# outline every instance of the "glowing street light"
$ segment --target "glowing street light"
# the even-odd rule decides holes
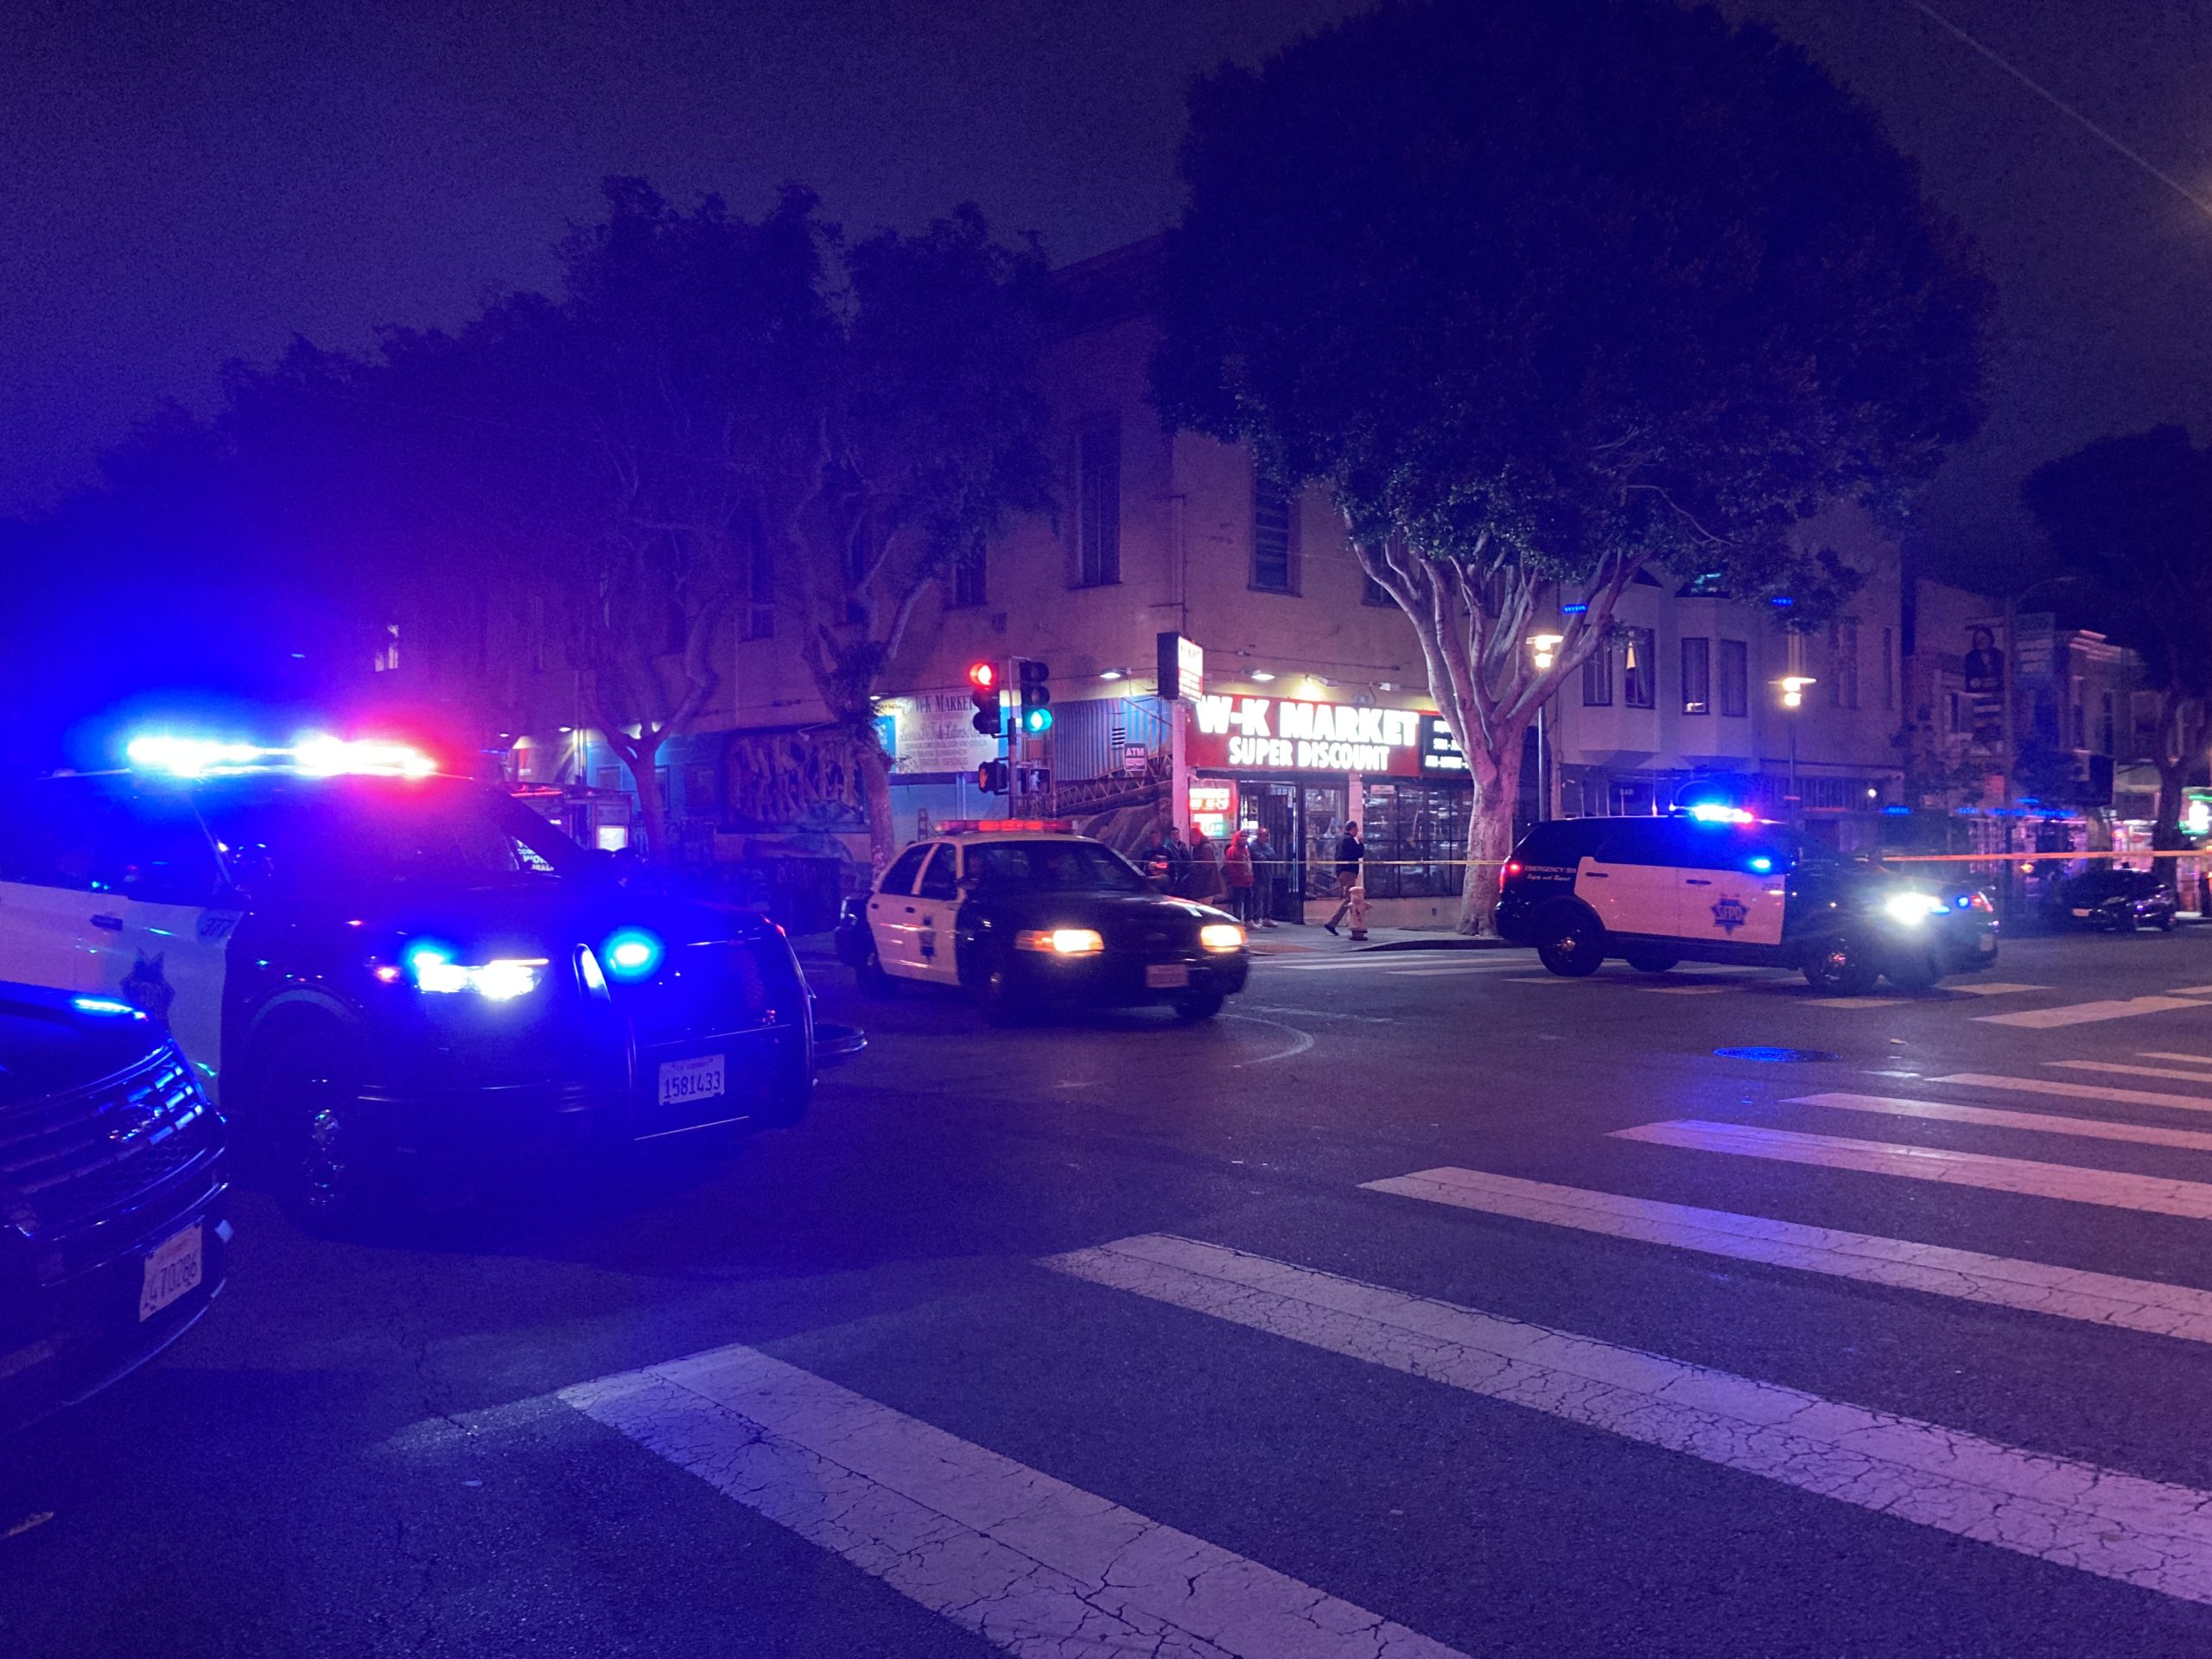
[[[1783,677],[1780,683],[1783,689],[1783,704],[1786,709],[1796,709],[1802,706],[1805,689],[1817,683],[1815,677],[1799,675]]]
[[[1549,670],[1554,664],[1558,649],[1563,642],[1564,636],[1555,632],[1540,632],[1529,637],[1526,642],[1531,651],[1535,667],[1541,671]]]

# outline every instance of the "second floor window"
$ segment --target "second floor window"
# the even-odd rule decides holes
[[[1685,715],[1701,715],[1711,713],[1711,641],[1706,637],[1685,637],[1680,641],[1682,710]]]
[[[1118,429],[1103,426],[1081,434],[1078,443],[1077,532],[1077,583],[1081,586],[1107,585],[1119,582],[1120,454]]]
[[[1648,709],[1656,707],[1656,650],[1654,632],[1649,628],[1629,628],[1624,631],[1623,698],[1624,707]]]
[[[1611,642],[1601,639],[1596,648],[1582,664],[1583,705],[1593,707],[1610,706],[1613,701],[1612,679],[1612,647]]]
[[[979,544],[955,561],[952,569],[950,602],[953,607],[977,607],[985,604],[988,595],[988,551],[986,546]]]
[[[1299,592],[1298,534],[1295,496],[1265,480],[1255,477],[1252,500],[1252,552],[1249,586],[1257,591],[1295,595]]]
[[[1748,649],[1746,641],[1723,639],[1719,642],[1719,696],[1720,714],[1725,717],[1745,717],[1748,715]]]
[[[1854,620],[1846,620],[1831,625],[1830,638],[1832,663],[1830,689],[1830,705],[1840,709],[1857,709],[1859,706],[1859,623]]]

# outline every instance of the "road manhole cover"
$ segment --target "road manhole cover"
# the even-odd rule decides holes
[[[1737,1046],[1717,1048],[1713,1052],[1716,1057],[1770,1063],[1800,1063],[1835,1061],[1840,1058],[1836,1054],[1827,1051],[1775,1046]]]

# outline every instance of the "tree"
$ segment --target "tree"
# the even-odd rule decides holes
[[[2185,429],[2171,424],[2139,434],[2102,440],[2037,468],[2024,486],[2024,499],[2048,532],[2083,613],[2114,641],[2132,647],[2142,661],[2148,685],[2161,696],[2151,754],[2160,779],[2153,848],[2171,850],[2185,845],[2180,829],[2189,771],[2203,753],[2208,697],[2212,699],[2212,454],[2194,447]]]
[[[1490,7],[1393,3],[1292,48],[1256,73],[1226,67],[1196,89],[1182,162],[1190,201],[1170,240],[1154,394],[1168,422],[1250,443],[1262,469],[1287,486],[1318,482],[1332,493],[1364,568],[1413,621],[1434,697],[1466,752],[1476,789],[1467,856],[1487,864],[1506,855],[1522,734],[1541,703],[1606,637],[1619,596],[1648,564],[1703,577],[1741,598],[1790,595],[1796,626],[1817,622],[1850,577],[1802,528],[1829,503],[1855,499],[1893,521],[1948,444],[1977,423],[1984,287],[1869,114],[1772,34],[1660,0],[1502,0]],[[1539,670],[1522,641],[1564,594],[1583,600],[1549,668]],[[1471,861],[1461,926],[1487,930],[1496,893]]]

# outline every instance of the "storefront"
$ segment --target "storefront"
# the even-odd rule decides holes
[[[1425,710],[1253,696],[1208,695],[1193,699],[1186,753],[1190,821],[1207,833],[1267,830],[1267,845],[1274,851],[1270,912],[1279,919],[1303,920],[1306,903],[1338,898],[1334,847],[1347,822],[1360,823],[1367,851],[1365,881],[1370,900],[1455,897],[1459,891],[1472,791],[1465,760],[1441,720]]]

